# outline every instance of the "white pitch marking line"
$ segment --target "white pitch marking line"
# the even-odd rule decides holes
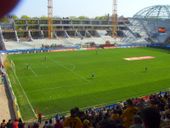
[[[49,88],[44,88],[38,89],[31,91],[27,92],[33,94],[34,93],[43,91],[52,90],[63,88],[66,88],[78,86],[86,85],[88,83],[84,83],[84,84],[79,85],[65,86],[61,86]]]
[[[36,114],[31,103],[30,104],[30,100],[29,100],[25,91],[23,88],[21,83],[16,73],[16,71],[14,71],[14,75],[16,78],[19,84],[19,86],[20,86],[23,93],[26,98],[26,99],[28,103],[31,108],[32,112],[33,112],[35,117],[36,117]]]
[[[73,73],[74,74],[87,82],[89,82],[86,78],[82,76],[77,73],[76,73],[72,70],[71,70],[65,66],[58,63],[57,62],[57,61],[52,60],[53,62],[61,67],[62,67],[67,70]]]
[[[33,74],[37,77],[38,76],[36,72],[33,70],[31,66],[29,68]]]

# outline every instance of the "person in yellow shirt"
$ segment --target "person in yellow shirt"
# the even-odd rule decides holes
[[[120,120],[120,116],[116,110],[113,110],[111,117],[111,119],[115,121]]]
[[[71,112],[71,116],[65,119],[64,122],[64,128],[82,128],[83,126],[83,124],[79,117],[78,116],[77,117],[78,113],[77,109],[73,108],[72,110],[71,108],[70,114]]]
[[[138,111],[138,110],[133,104],[132,100],[128,99],[130,100],[127,100],[127,107],[123,112],[121,116],[121,117],[123,121],[123,125],[127,128],[131,125],[132,125],[133,121],[133,117],[135,116]]]

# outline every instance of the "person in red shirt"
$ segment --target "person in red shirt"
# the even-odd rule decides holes
[[[13,123],[12,128],[18,128],[18,123],[19,123],[17,119],[15,119],[15,121]]]
[[[55,121],[57,122],[54,124],[54,128],[63,128],[63,126],[59,119]]]

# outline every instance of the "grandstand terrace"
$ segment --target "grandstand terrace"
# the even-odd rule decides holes
[[[67,38],[70,37],[90,37],[95,36],[93,37],[98,37],[100,36],[97,30],[105,30],[106,32],[105,34],[111,36],[112,22],[110,19],[106,20],[85,19],[84,20],[78,19],[76,19],[62,18],[60,19],[53,19],[53,28],[54,32],[53,34],[54,38],[63,37]],[[26,38],[31,38],[36,39],[47,38],[48,22],[48,20],[46,19],[17,19],[12,21],[14,22],[10,24],[1,24],[2,32],[3,30],[3,35],[5,39],[17,40],[17,38],[21,39]],[[123,25],[125,21],[127,23],[128,23],[128,19],[122,18],[119,21],[119,29],[126,29],[126,26]]]
[[[118,28],[117,35],[118,33],[118,38],[112,38],[112,23],[111,18],[108,18],[108,20],[85,19],[81,20],[82,19],[75,19],[63,18],[53,19],[53,38],[49,41],[48,39],[47,41],[48,33],[48,20],[46,19],[19,19],[13,20],[12,18],[10,25],[9,23],[7,24],[3,23],[0,25],[1,27],[0,34],[1,42],[5,42],[1,44],[1,49],[13,50],[14,49],[28,49],[41,48],[42,45],[63,45],[67,47],[69,46],[73,46],[78,45],[81,47],[86,47],[86,44],[93,43],[98,44],[96,45],[104,44],[108,41],[112,44],[125,45],[133,43],[140,44],[147,44],[147,43],[144,36],[141,37],[143,38],[136,37],[135,33],[136,33],[140,32],[133,32],[132,28],[129,27],[130,23],[128,18],[120,17],[118,21]]]

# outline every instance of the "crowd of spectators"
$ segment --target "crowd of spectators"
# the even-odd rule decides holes
[[[53,118],[48,120],[42,121],[41,120],[41,115],[39,115],[39,118],[37,122],[31,123],[25,125],[22,121],[23,120],[19,119],[14,121],[9,120],[7,123],[4,119],[0,126],[0,128],[26,128],[24,127],[33,128],[86,128],[170,128],[170,95],[167,91],[163,93],[155,94],[149,96],[141,97],[142,98],[129,99],[124,102],[119,103],[108,107],[96,108],[90,108],[84,111],[82,111],[77,107],[71,109],[70,112],[70,116],[63,116],[57,115]]]

